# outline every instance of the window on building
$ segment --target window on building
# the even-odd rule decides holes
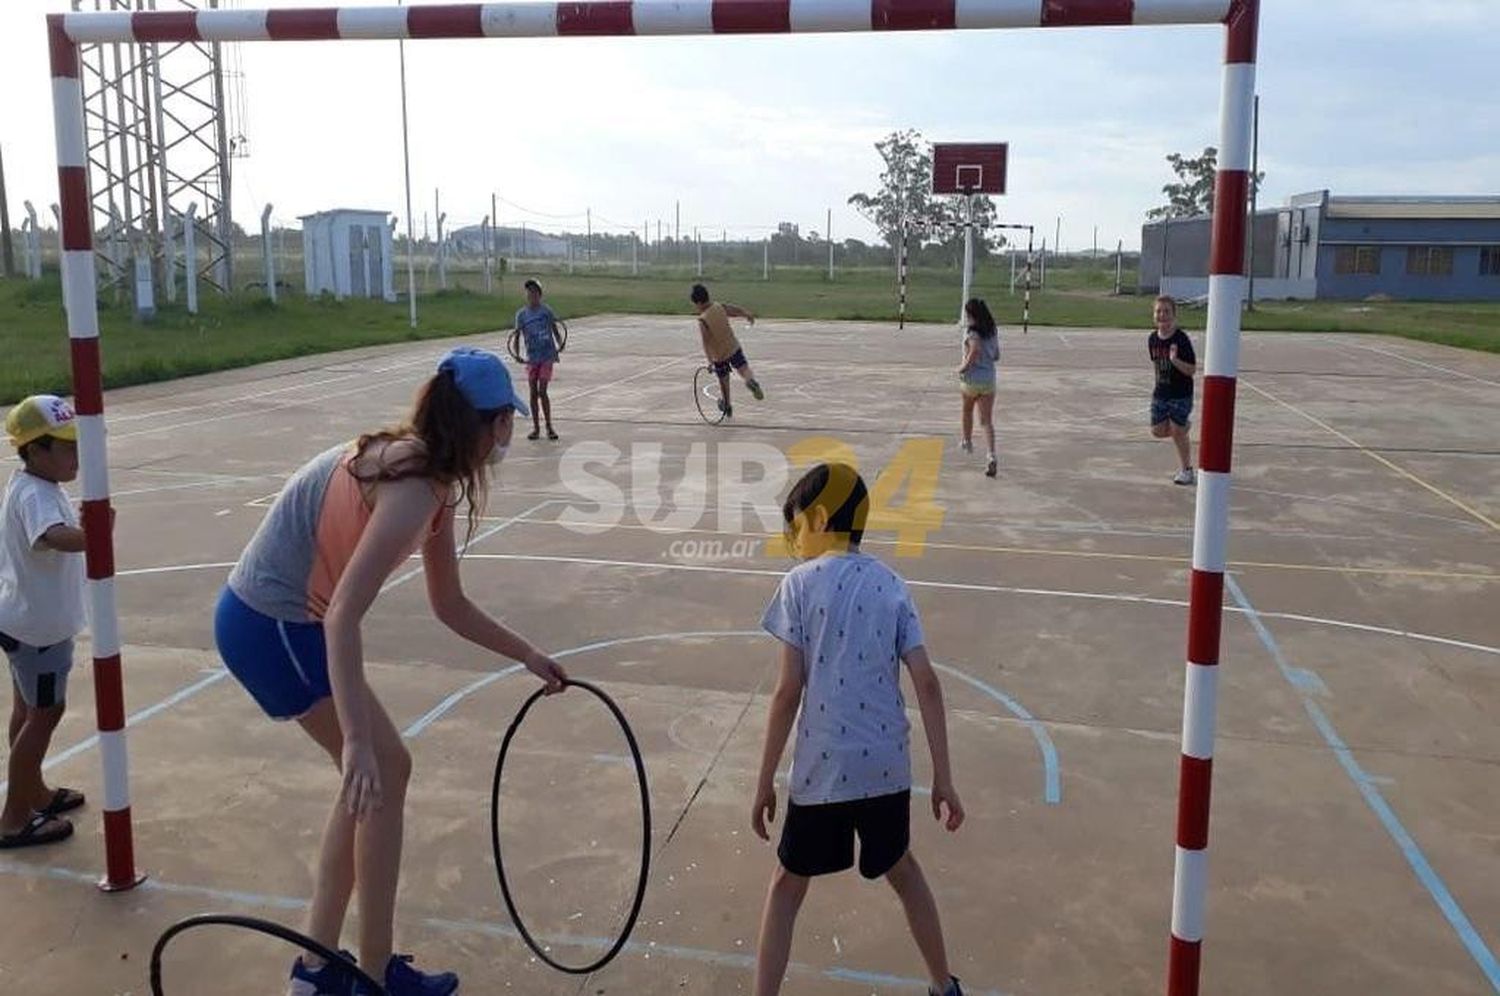
[[[1453,272],[1453,252],[1452,248],[1420,246],[1408,247],[1406,271],[1408,275],[1421,276],[1451,276]]]
[[[1481,276],[1500,276],[1500,246],[1485,246],[1480,248],[1480,260],[1479,271]]]
[[[1380,248],[1372,246],[1342,246],[1337,248],[1335,256],[1335,274],[1340,275],[1378,275],[1380,271]]]

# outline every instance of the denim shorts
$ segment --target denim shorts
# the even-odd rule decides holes
[[[43,647],[31,646],[0,631],[0,648],[6,652],[15,685],[19,688],[22,701],[30,708],[48,708],[65,704],[67,681],[73,665],[74,642],[71,638]]]
[[[1149,423],[1154,426],[1170,421],[1179,426],[1185,427],[1189,426],[1193,405],[1193,396],[1178,398],[1152,398]]]
[[[331,694],[324,631],[321,623],[278,620],[257,611],[226,586],[222,589],[215,611],[214,627],[217,649],[228,670],[242,684],[269,717],[280,720],[299,718]]]

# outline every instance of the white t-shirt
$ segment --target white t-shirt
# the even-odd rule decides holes
[[[761,625],[775,637],[803,652],[806,685],[798,718],[790,781],[791,800],[800,805],[824,804],[891,794],[910,789],[909,723],[900,684],[901,657],[925,643],[920,621],[905,582],[882,562],[861,553],[825,555],[800,564],[785,576],[764,614]]]
[[[75,637],[86,627],[83,601],[84,556],[39,546],[42,535],[54,525],[77,526],[77,517],[61,486],[19,469],[10,477],[0,509],[0,631],[31,646],[44,647]]]

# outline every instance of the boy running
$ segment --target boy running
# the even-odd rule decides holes
[[[754,314],[733,304],[711,302],[707,288],[699,282],[691,288],[690,298],[697,312],[699,328],[706,357],[718,380],[721,392],[718,408],[728,417],[732,417],[733,410],[730,398],[729,374],[732,368],[743,377],[751,393],[758,401],[764,399],[764,392],[755,378],[729,321],[730,317],[743,318],[753,326],[756,320]]]
[[[1156,373],[1150,416],[1152,435],[1157,438],[1172,438],[1178,454],[1180,469],[1173,478],[1173,484],[1190,486],[1196,483],[1190,455],[1190,420],[1193,404],[1196,358],[1191,338],[1178,326],[1175,301],[1170,295],[1159,295],[1154,302],[1153,314],[1155,329],[1148,337],[1148,353]]]
[[[0,817],[0,849],[22,848],[70,838],[75,827],[60,815],[84,805],[84,794],[70,788],[48,788],[42,777],[42,764],[53,734],[65,711],[67,680],[73,664],[73,638],[84,629],[83,566],[84,535],[61,483],[75,479],[78,471],[75,415],[65,400],[48,394],[25,398],[8,413],[4,427],[24,466],[13,473],[0,506],[0,646],[8,657],[13,684],[13,706],[9,724],[9,788]]]
[[[783,508],[789,546],[802,562],[785,576],[761,623],[781,644],[780,676],[773,695],[751,822],[756,835],[769,840],[765,822],[776,814],[775,774],[795,716],[797,729],[789,786],[790,797],[759,935],[755,996],[776,996],[786,971],[796,917],[812,877],[842,871],[854,865],[856,835],[860,841],[859,871],[868,880],[884,876],[897,894],[927,969],[931,996],[963,996],[958,980],[950,974],[937,906],[922,870],[909,847],[910,763],[907,720],[897,661],[905,662],[915,688],[933,764],[932,813],[954,832],[964,820],[964,811],[951,780],[942,687],[925,650],[922,628],[905,582],[886,565],[858,550],[870,505],[866,486],[854,469],[844,464],[819,464],[793,487]]]
[[[524,284],[527,300],[527,305],[517,311],[514,324],[520,330],[524,344],[533,428],[526,438],[533,441],[539,439],[541,432],[539,415],[545,418],[547,438],[556,441],[559,437],[553,427],[548,386],[553,375],[553,368],[559,357],[559,342],[555,314],[542,300],[543,289],[536,279],[527,279]]]

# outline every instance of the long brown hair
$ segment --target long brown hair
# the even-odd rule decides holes
[[[448,486],[459,484],[458,493],[446,502],[455,509],[461,500],[469,505],[465,544],[471,541],[488,495],[486,455],[481,452],[482,441],[504,409],[478,410],[461,394],[450,371],[439,371],[419,389],[407,419],[399,424],[361,435],[356,442],[356,456],[348,470],[362,483],[400,480],[417,476]],[[393,441],[412,438],[422,443],[420,450],[409,458],[387,464],[383,452],[375,471],[360,473],[355,466],[372,443]]]

